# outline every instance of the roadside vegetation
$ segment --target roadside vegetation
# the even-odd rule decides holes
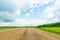
[[[40,25],[38,27],[38,29],[51,32],[53,33],[60,34],[60,22],[56,23],[52,23],[50,24]]]
[[[18,28],[19,27],[11,26],[0,26],[0,30],[2,30],[14,28]]]
[[[14,28],[35,28],[46,31],[52,32],[58,34],[60,34],[60,22],[55,23],[47,24],[35,26],[0,26],[0,30],[2,30]]]

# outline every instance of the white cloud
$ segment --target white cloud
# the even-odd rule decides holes
[[[11,26],[25,26],[27,24],[27,20],[23,18],[19,18],[21,19],[16,19],[16,21],[11,23]]]
[[[47,18],[51,18],[55,16],[54,11],[54,7],[50,8],[49,7],[43,12]]]
[[[60,7],[59,3],[60,4],[60,1],[58,0],[58,1],[56,0],[56,2],[55,5],[53,7],[50,7],[45,4],[51,3],[49,3],[55,1],[55,0],[10,0],[8,1],[8,0],[6,0],[4,2],[0,0],[0,4],[2,9],[3,9],[2,12],[0,12],[0,17],[2,15],[4,18],[0,18],[1,19],[4,20],[5,19],[5,17],[9,19],[13,19],[16,20],[16,21],[13,22],[7,23],[6,22],[0,23],[1,25],[19,25],[20,26],[20,25],[40,25],[40,24],[43,24],[46,23],[49,18],[51,18],[55,16],[55,14],[54,11],[58,8]],[[25,8],[25,9],[28,9],[33,7],[33,5],[35,2],[36,4],[41,4],[39,6],[44,4],[46,5],[47,8],[45,9],[45,11],[43,11],[43,15],[46,15],[44,17],[46,16],[47,18],[46,20],[40,20],[40,19],[31,19],[29,20],[29,19],[25,19],[25,17],[24,18],[16,18],[16,16],[20,15],[22,13],[20,12],[21,10],[20,10],[21,8],[24,9]],[[54,19],[52,19],[50,22],[55,22],[58,21],[58,18],[54,18]],[[31,12],[30,14],[28,13],[25,16],[27,16],[27,17],[30,16],[32,14],[33,15],[32,11],[33,9],[28,12]],[[2,5],[1,2],[3,3],[3,8],[2,8]],[[6,10],[3,10],[6,9],[8,7],[9,9],[7,9],[7,11]],[[8,5],[9,3],[10,5]],[[5,3],[7,3],[5,4]],[[11,11],[13,11],[11,12]],[[58,13],[60,13],[58,12]],[[1,14],[1,13],[3,13]],[[41,14],[39,13],[39,14]],[[10,4],[11,3],[11,4]],[[27,7],[26,6],[27,6]],[[26,8],[25,7],[26,7]],[[0,10],[1,11],[1,10]],[[24,11],[25,11],[25,10]],[[4,12],[3,11],[4,11]],[[8,12],[7,12],[8,11]],[[43,19],[43,18],[42,18]],[[52,21],[53,20],[53,21]]]
[[[29,21],[31,23],[29,24],[38,25],[44,24],[48,21],[46,20],[42,20],[36,19],[32,19]]]
[[[21,11],[19,10],[15,11],[14,14],[15,16],[19,16],[21,13]]]
[[[49,23],[59,22],[57,21],[60,20],[56,17],[57,18],[50,19]]]
[[[30,16],[30,14],[28,13],[24,16]]]
[[[47,4],[52,0],[42,0],[42,1]]]
[[[55,16],[54,13],[48,13],[47,16],[49,18],[51,18]]]
[[[59,19],[58,18],[54,18],[53,20],[54,22],[58,22]]]
[[[16,23],[21,24],[25,24],[26,23],[26,19],[22,19],[24,18],[20,19],[16,19]]]
[[[16,21],[14,22],[7,22],[9,23],[4,22],[0,24],[1,27],[1,25],[10,26],[32,26],[44,24],[48,21],[47,20],[43,20],[35,19],[27,20],[29,19],[20,18],[22,19],[16,19]]]
[[[0,26],[9,26],[11,24],[9,23],[3,22],[1,23],[0,21]]]
[[[60,0],[56,0],[55,4],[55,8],[59,8],[60,6]]]

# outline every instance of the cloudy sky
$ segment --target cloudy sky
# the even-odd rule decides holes
[[[60,11],[60,0],[0,0],[0,26],[22,26],[35,25],[39,25],[47,23],[60,22],[60,13],[59,15]]]

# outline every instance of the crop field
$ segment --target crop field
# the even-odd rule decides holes
[[[60,27],[40,27],[42,28],[38,28],[38,29],[51,32],[53,33],[60,34]]]

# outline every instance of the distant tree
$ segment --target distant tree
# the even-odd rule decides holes
[[[60,22],[56,22],[58,23],[53,23],[41,25],[38,25],[38,29],[40,27],[60,27]]]

